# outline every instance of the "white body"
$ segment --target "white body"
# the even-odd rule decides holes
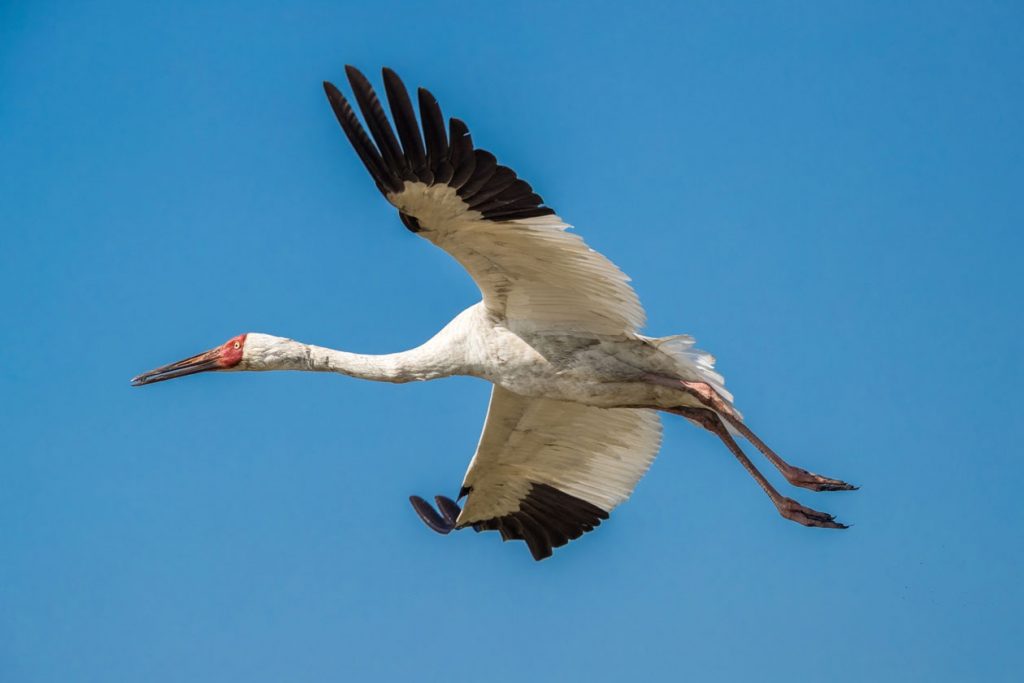
[[[409,351],[384,355],[362,355],[316,346],[266,334],[249,333],[246,343],[246,353],[237,370],[296,370],[333,372],[370,380],[400,383],[454,376],[470,376],[484,379],[520,396],[576,402],[595,407],[667,408],[702,405],[685,391],[651,383],[645,376],[654,375],[709,383],[729,399],[721,376],[712,370],[713,358],[692,348],[693,338],[682,336],[654,339],[637,335],[610,336],[581,333],[514,332],[505,322],[489,313],[482,301],[462,312],[426,343]]]

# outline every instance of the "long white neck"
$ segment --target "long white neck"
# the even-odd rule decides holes
[[[292,340],[258,333],[250,333],[246,339],[243,360],[237,369],[258,371],[285,370],[332,372],[367,380],[399,383],[427,380],[468,373],[457,347],[441,334],[421,346],[404,352],[382,355],[368,355],[352,353],[306,344]]]
[[[445,354],[439,353],[439,349],[429,347],[429,342],[422,346],[403,352],[381,355],[368,355],[352,353],[316,346],[306,346],[309,352],[309,369],[315,371],[334,372],[366,380],[399,383],[428,380],[462,374],[462,368]]]

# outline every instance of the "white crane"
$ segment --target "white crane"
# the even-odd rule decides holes
[[[444,535],[455,529],[498,530],[504,540],[523,539],[537,561],[601,523],[612,509],[626,500],[653,460],[662,440],[659,411],[681,416],[717,435],[766,493],[783,517],[807,526],[841,529],[846,526],[777,492],[737,445],[733,435],[742,436],[759,449],[792,485],[818,491],[851,490],[854,486],[789,465],[747,428],[713,367],[714,357],[696,349],[689,335],[652,338],[637,334],[645,315],[628,277],[602,255],[589,248],[522,179],[487,152],[474,147],[465,123],[452,117],[446,127],[436,99],[425,89],[418,90],[419,124],[403,82],[385,67],[383,79],[397,137],[368,79],[351,65],[346,72],[372,141],[346,99],[334,85],[324,82],[325,92],[343,130],[378,187],[408,229],[445,250],[468,270],[482,292],[482,301],[466,309],[423,345],[406,352],[363,356],[260,333],[242,334],[214,349],[135,377],[131,384],[139,386],[199,372],[289,370],[332,372],[368,380],[401,383],[461,375],[482,378],[494,384],[483,432],[456,499],[465,498],[464,508],[445,496],[436,496],[437,511],[419,496],[409,498],[423,522]]]

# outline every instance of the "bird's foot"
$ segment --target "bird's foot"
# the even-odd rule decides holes
[[[435,497],[435,502],[439,511],[448,523],[454,528],[457,523],[457,519],[461,513],[461,507],[453,500],[444,496],[439,495]]]
[[[448,534],[455,528],[458,517],[462,509],[452,500],[443,496],[435,496],[435,501],[440,514],[425,500],[418,496],[410,496],[409,500],[421,520],[430,528],[439,534]]]
[[[791,485],[815,491],[834,491],[857,490],[858,487],[843,481],[822,476],[795,466],[788,466],[782,470],[783,475]]]
[[[775,502],[780,514],[785,518],[805,526],[825,528],[844,529],[849,527],[836,521],[833,515],[817,511],[807,507],[790,498],[783,497]]]

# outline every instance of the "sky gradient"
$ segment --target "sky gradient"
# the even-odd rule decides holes
[[[524,680],[1018,680],[1024,527],[1021,400],[1024,188],[1024,14],[1019,3],[629,3],[488,3],[200,2],[169,5],[103,1],[0,4],[0,435],[0,680],[13,683],[129,681]],[[522,543],[501,544],[495,533],[434,535],[414,516],[407,495],[456,494],[484,418],[489,386],[467,378],[396,387],[303,373],[208,375],[133,390],[129,377],[254,330],[358,352],[389,353],[419,344],[479,296],[471,280],[447,255],[405,230],[376,190],[333,118],[319,82],[343,83],[345,63],[358,65],[378,84],[381,65],[434,92],[446,114],[466,120],[476,142],[518,172],[584,237],[631,275],[649,314],[648,334],[692,333],[714,355],[750,425],[792,463],[863,486],[855,493],[784,492],[855,525],[845,533],[806,529],[783,519],[717,440],[679,419],[666,420],[663,452],[628,503],[597,531],[535,564]]]

